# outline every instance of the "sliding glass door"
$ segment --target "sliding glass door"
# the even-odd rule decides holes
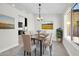
[[[77,5],[76,3],[72,9],[72,20],[71,18],[72,22],[72,29],[71,27],[72,31],[72,39],[78,46],[79,44],[79,3],[77,3]]]

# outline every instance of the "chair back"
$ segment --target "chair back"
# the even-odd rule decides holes
[[[29,35],[23,35],[25,34],[22,35],[23,41],[24,50],[29,51],[27,52],[31,52],[31,36]]]
[[[52,43],[52,33],[50,33],[50,40]]]
[[[51,43],[52,41],[52,33],[49,33],[48,37],[47,35],[47,41],[48,39]]]

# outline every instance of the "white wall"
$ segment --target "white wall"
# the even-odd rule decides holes
[[[28,30],[34,32],[36,31],[35,25],[35,21],[34,16],[33,14],[29,13],[27,19],[28,19],[27,23],[28,21]]]
[[[71,40],[70,36],[67,35],[67,15],[71,8],[69,8],[66,12],[64,16],[64,32],[63,43],[65,47],[69,54],[69,55],[74,56],[79,56],[79,46],[77,45],[72,41]]]
[[[52,40],[56,41],[56,29],[63,26],[63,23],[64,19],[62,14],[44,14],[41,16],[45,19],[48,19],[50,21],[54,24],[54,29],[52,30],[53,36],[54,39]],[[41,27],[41,23],[43,22],[39,21],[36,20],[35,22],[36,26],[35,24],[36,30],[39,30]],[[38,15],[33,15],[35,16],[35,20],[38,16]]]
[[[33,18],[32,14],[24,12],[19,10],[14,7],[11,6],[7,4],[0,4],[0,14],[2,14],[16,18],[15,19],[15,29],[0,29],[0,52],[2,52],[10,48],[12,48],[18,45],[18,20],[19,22],[18,18],[19,20],[18,15],[20,15],[27,18],[28,20],[28,26],[31,26],[27,28],[30,30],[34,30],[34,23],[32,18]]]

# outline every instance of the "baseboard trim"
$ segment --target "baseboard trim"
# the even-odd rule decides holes
[[[7,48],[0,51],[0,53],[4,52],[8,50],[18,46],[18,44],[14,44],[16,45],[13,45]]]
[[[71,55],[71,54],[66,46],[64,45],[65,48],[69,55],[70,57]]]
[[[63,40],[63,44],[65,48],[69,55],[70,56],[72,56],[69,50],[64,43],[64,42]]]

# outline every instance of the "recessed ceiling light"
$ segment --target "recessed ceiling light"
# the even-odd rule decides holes
[[[15,4],[12,4],[12,7],[15,7]]]

